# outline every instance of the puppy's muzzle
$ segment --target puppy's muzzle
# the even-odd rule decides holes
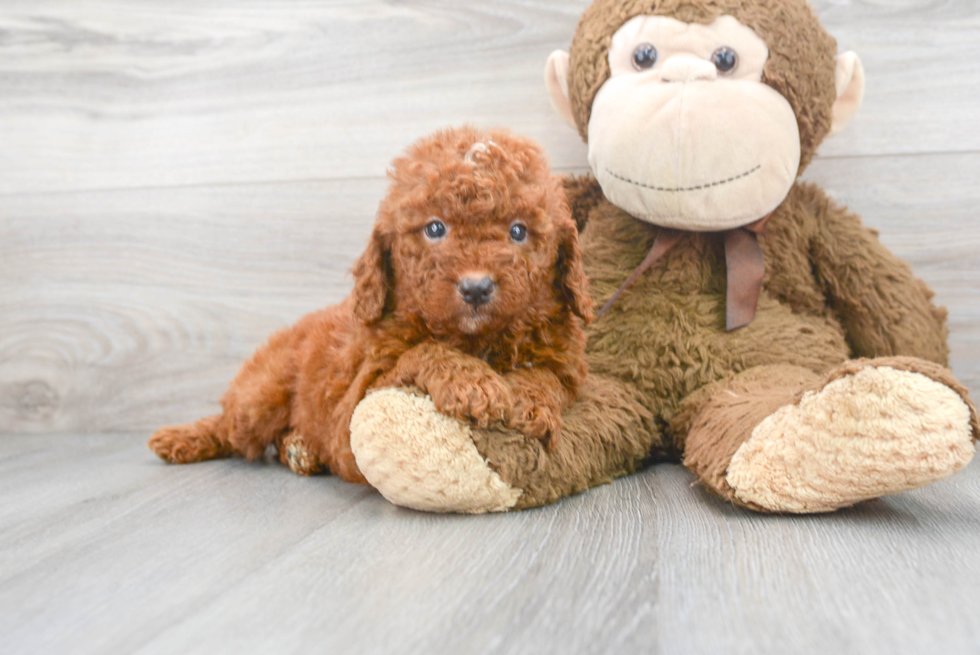
[[[461,280],[457,283],[457,288],[464,302],[476,308],[486,304],[492,299],[496,286],[490,277],[477,278],[469,277]]]

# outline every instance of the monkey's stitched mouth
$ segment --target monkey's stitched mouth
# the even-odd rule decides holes
[[[635,181],[620,175],[607,168],[604,170],[610,175],[619,180],[644,188],[657,191],[668,192],[679,192],[701,190],[723,185],[749,176],[759,171],[762,167],[760,164],[750,170],[735,176],[722,180],[695,186],[671,188],[665,187],[660,187]]]

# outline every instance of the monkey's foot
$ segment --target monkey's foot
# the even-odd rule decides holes
[[[439,413],[430,398],[406,389],[387,388],[369,394],[356,408],[351,423],[351,445],[358,467],[369,483],[393,504],[420,510],[438,512],[481,513],[505,511],[514,507],[522,492],[509,486],[483,459],[473,442],[469,425]]]
[[[824,512],[852,505],[861,501],[920,487],[947,477],[967,465],[976,451],[978,419],[962,388],[945,369],[922,362],[895,359],[896,367],[879,365],[872,362],[850,362],[821,389],[804,394],[798,403],[781,407],[754,428],[750,438],[739,447],[728,466],[726,478],[737,502],[769,511],[799,513]]]

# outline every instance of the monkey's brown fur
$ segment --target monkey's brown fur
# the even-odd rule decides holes
[[[856,215],[835,204],[816,186],[798,182],[775,212],[759,241],[767,259],[764,288],[753,323],[732,333],[725,328],[726,270],[722,235],[691,232],[645,273],[588,331],[590,373],[577,402],[564,413],[563,439],[552,452],[502,430],[476,430],[473,437],[480,453],[511,487],[522,490],[516,508],[542,505],[635,470],[649,459],[684,461],[710,491],[738,503],[724,477],[732,455],[765,416],[836,377],[873,365],[917,372],[948,386],[964,399],[972,412],[974,440],[978,435],[977,415],[964,390],[943,367],[948,359],[946,312],[932,305],[932,292],[865,227]],[[612,34],[629,19],[642,14],[667,15],[684,21],[704,23],[729,13],[756,31],[771,47],[763,81],[783,94],[795,110],[801,132],[803,169],[830,128],[836,46],[804,0],[597,0],[584,12],[571,46],[569,84],[572,106],[582,137],[586,138],[592,99],[609,74],[606,56]],[[585,269],[598,303],[606,301],[649,252],[659,228],[632,217],[606,200],[595,179],[584,177],[566,181],[575,221],[583,228],[582,241]],[[733,396],[742,399],[739,407],[728,402]]]
[[[573,401],[587,372],[584,331],[579,320],[593,317],[575,228],[558,179],[551,175],[539,146],[507,132],[465,128],[440,132],[419,142],[392,165],[390,189],[379,210],[369,245],[354,267],[355,290],[343,303],[308,315],[292,327],[280,331],[243,366],[222,400],[222,413],[188,425],[160,429],[148,445],[165,461],[183,463],[233,455],[256,459],[274,442],[285,460],[282,440],[291,433],[302,435],[306,449],[316,462],[347,481],[365,482],[350,450],[350,418],[357,404],[371,387],[413,384],[430,394],[438,410],[485,427],[496,421],[554,446],[560,443],[561,409]],[[473,328],[476,310],[460,299],[456,284],[470,270],[490,275],[498,285],[491,302],[480,308],[481,322]],[[449,230],[442,242],[430,243],[421,231],[435,216],[444,221]],[[515,220],[526,225],[529,235],[525,244],[511,242],[508,231]],[[476,143],[484,143],[485,152],[470,150]]]
[[[757,423],[731,420],[747,427],[722,447],[714,444],[720,433],[706,428],[691,439],[691,426],[707,417],[724,422],[724,410],[711,400],[742,390],[747,381],[759,400],[759,421],[780,405],[797,400],[804,391],[821,388],[825,377],[853,365],[850,357],[902,357],[877,363],[923,373],[952,387],[966,399],[967,391],[946,371],[929,363],[947,361],[945,311],[930,304],[932,293],[849,212],[831,203],[817,187],[800,183],[778,210],[760,241],[766,255],[767,273],[757,315],[750,325],[733,333],[725,330],[725,264],[721,236],[690,233],[631,287],[610,310],[589,329],[588,357],[591,372],[578,401],[564,413],[563,441],[552,454],[495,431],[475,430],[476,447],[510,485],[524,490],[517,507],[537,506],[636,470],[644,461],[685,459],[707,488],[733,500],[721,483],[730,456]],[[596,301],[606,300],[649,251],[658,228],[632,218],[603,199],[590,211],[582,239],[585,266]],[[570,183],[572,191],[595,182],[581,178]]]

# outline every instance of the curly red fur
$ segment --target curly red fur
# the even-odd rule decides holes
[[[594,317],[576,233],[559,179],[551,175],[541,149],[531,141],[500,130],[486,132],[468,127],[443,131],[418,142],[392,164],[390,190],[381,204],[367,249],[354,266],[355,289],[343,303],[306,316],[294,326],[278,332],[245,363],[222,399],[223,413],[187,425],[160,429],[148,444],[164,460],[181,463],[232,455],[256,458],[291,432],[301,434],[312,454],[333,473],[349,481],[364,482],[350,449],[350,420],[356,406],[371,387],[413,384],[430,394],[439,411],[486,426],[497,421],[554,445],[560,434],[562,409],[573,401],[587,372],[583,324]],[[465,303],[456,284],[465,276],[488,276],[496,285],[491,301],[478,307]],[[447,227],[444,239],[427,239],[424,227],[435,219]],[[515,242],[509,234],[515,221],[527,227],[527,241]]]

